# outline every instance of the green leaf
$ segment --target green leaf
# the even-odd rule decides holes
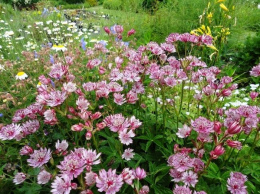
[[[212,163],[209,165],[208,172],[206,175],[203,176],[210,178],[221,179],[220,172],[218,167],[215,163]]]
[[[247,187],[248,194],[249,193],[256,193],[256,188],[250,181],[246,181],[245,184]]]
[[[152,141],[148,141],[145,148],[145,152],[147,152],[152,143]]]
[[[19,191],[25,194],[36,194],[40,193],[41,187],[40,185],[36,183],[32,183],[30,184],[25,182],[21,188],[20,187]]]

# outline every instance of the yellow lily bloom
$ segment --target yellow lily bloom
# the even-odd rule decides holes
[[[216,51],[218,51],[218,50],[215,46],[211,45],[207,45],[207,47],[212,49]]]
[[[220,7],[221,9],[225,11],[229,11],[227,7],[222,3],[221,2]]]

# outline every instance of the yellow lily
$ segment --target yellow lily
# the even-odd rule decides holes
[[[220,7],[221,9],[225,11],[229,11],[227,7],[222,3],[221,2]]]

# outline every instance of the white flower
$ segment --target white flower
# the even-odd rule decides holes
[[[24,72],[18,72],[16,76],[15,75],[16,80],[20,79],[18,80],[23,80],[27,78],[29,76]]]
[[[53,45],[52,48],[52,50],[59,51],[63,51],[63,52],[67,50],[67,48],[62,45]]]

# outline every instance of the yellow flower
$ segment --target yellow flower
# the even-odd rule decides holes
[[[43,13],[40,11],[38,11],[38,15],[41,15]]]
[[[17,81],[18,79],[21,80],[25,79],[29,76],[24,72],[18,72],[16,76],[15,77]]]
[[[222,3],[221,2],[220,7],[221,9],[225,11],[229,11],[227,7]]]
[[[212,49],[216,51],[218,51],[218,50],[215,46],[211,45],[207,45],[207,47]]]
[[[68,49],[62,45],[53,45],[52,48],[52,50],[59,51],[65,51]]]
[[[207,18],[210,19],[214,16],[213,15],[211,11],[209,14],[208,12]]]
[[[37,88],[41,86],[42,85],[40,81],[39,83],[38,81]]]
[[[210,35],[211,35],[211,31],[208,25],[207,27],[207,33],[205,34]]]
[[[224,0],[218,0],[217,3],[220,3],[226,1]]]

